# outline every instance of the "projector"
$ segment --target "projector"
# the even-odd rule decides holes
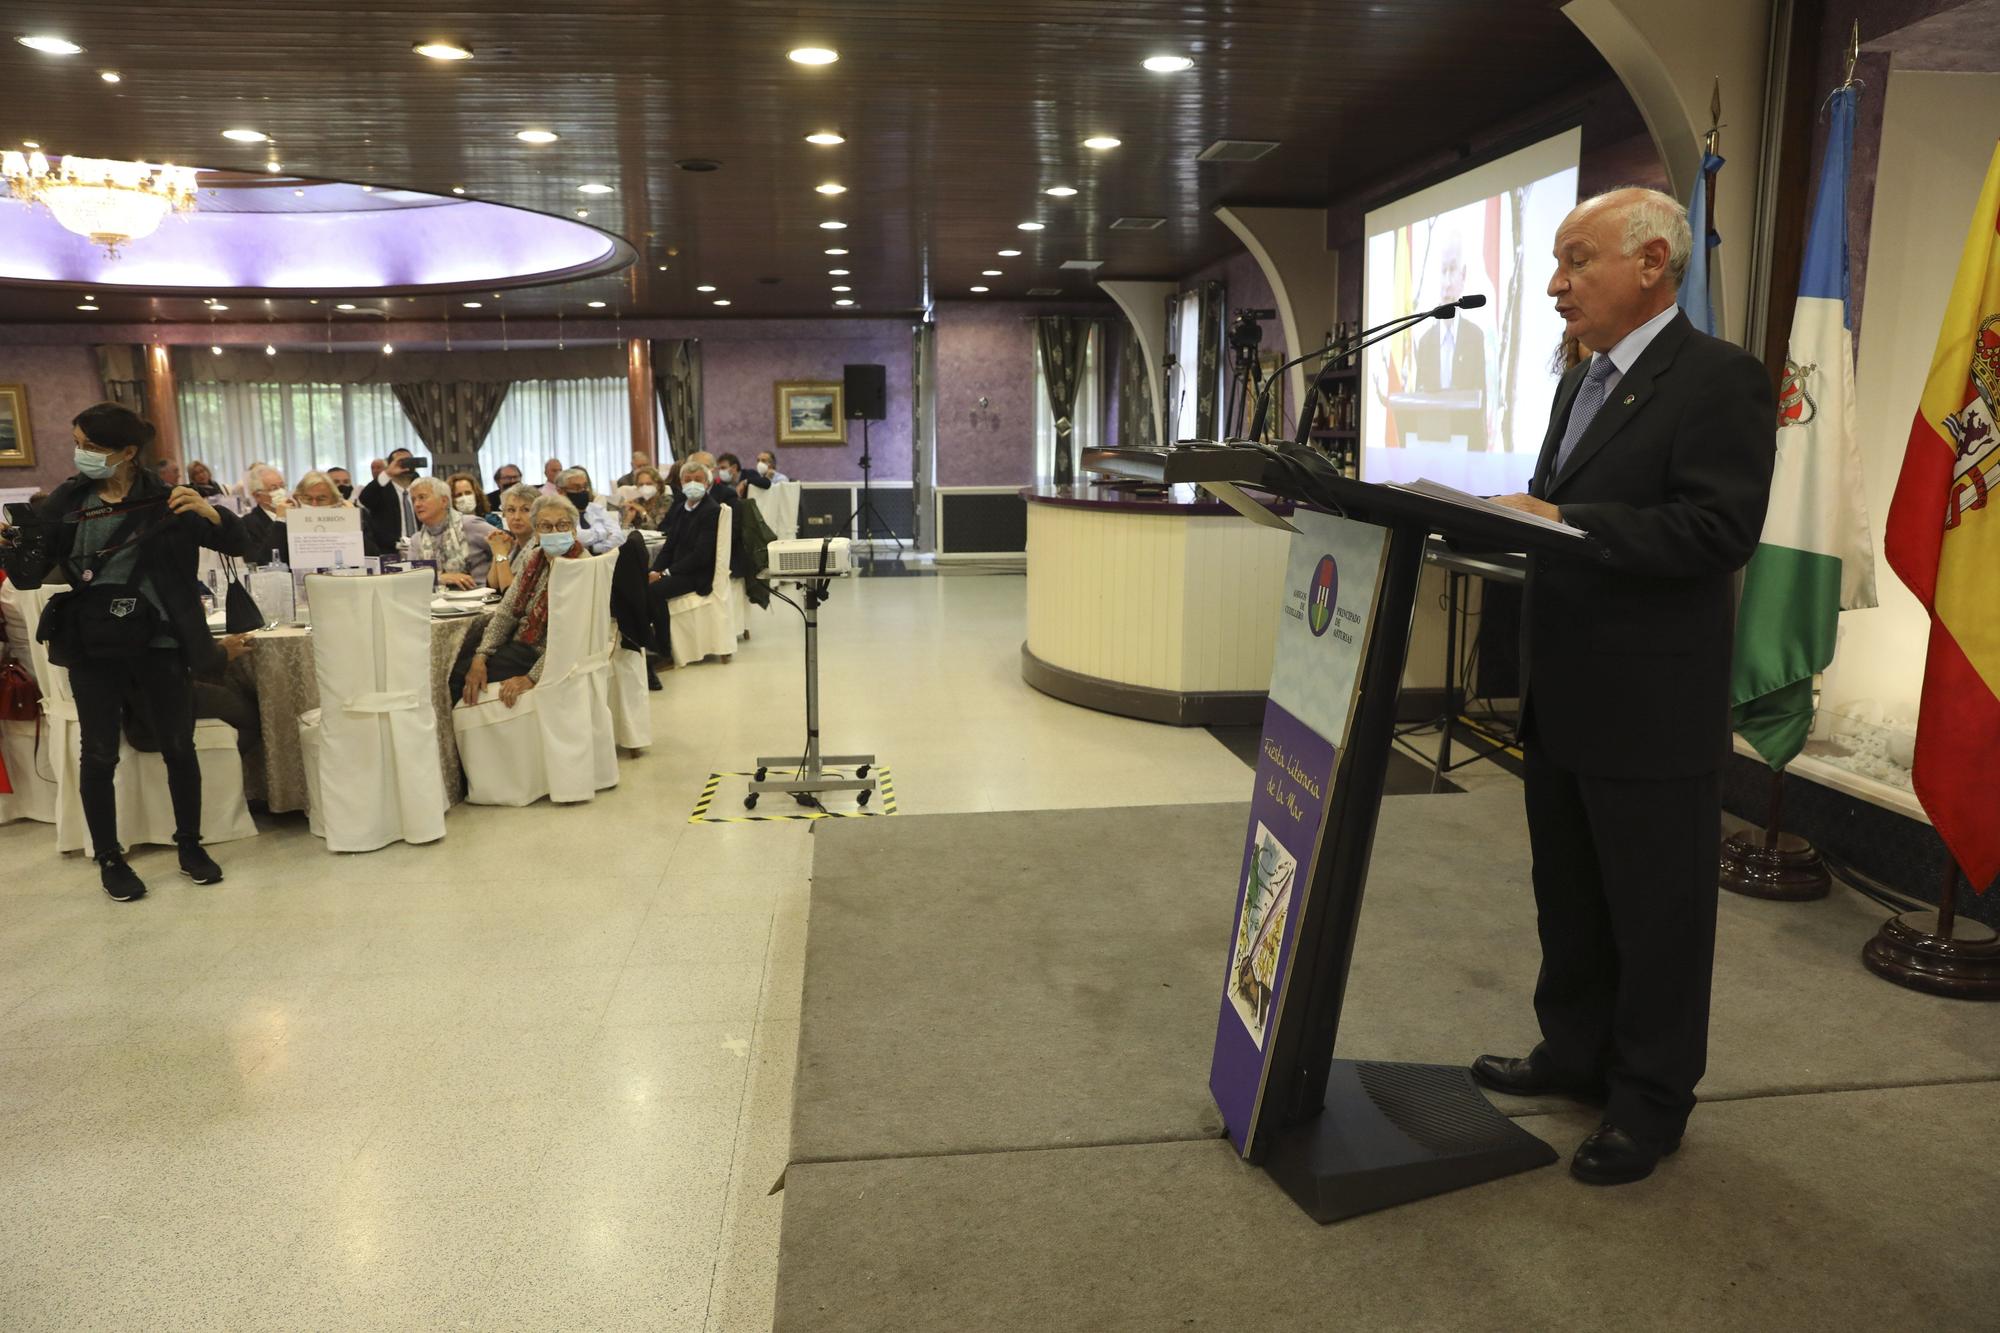
[[[771,541],[767,548],[767,565],[772,577],[807,577],[821,574],[844,574],[852,569],[849,538],[844,537],[808,538]]]

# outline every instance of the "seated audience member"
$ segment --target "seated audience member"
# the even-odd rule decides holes
[[[334,483],[325,473],[314,471],[306,474],[292,491],[285,507],[287,511],[301,507],[334,508],[348,503],[342,500]],[[249,558],[257,560],[260,549],[272,552],[276,559],[290,565],[288,527],[281,519],[273,525],[269,538],[253,536]],[[364,520],[361,526],[364,555],[380,555]],[[261,508],[244,519],[246,530],[258,531],[253,524],[264,516]],[[272,545],[260,548],[257,542],[268,540]]]
[[[231,493],[248,498],[252,498],[257,485],[257,476],[261,470],[271,465],[261,460],[257,460],[250,463],[237,483],[227,490]]]
[[[482,518],[455,511],[445,482],[433,477],[419,477],[408,488],[418,525],[410,541],[411,559],[436,561],[439,583],[448,588],[469,590],[484,583],[490,562],[490,527]]]
[[[170,488],[183,484],[181,467],[177,460],[170,458],[161,461],[156,468],[156,473],[162,483]]]
[[[720,505],[709,489],[711,474],[707,466],[691,457],[681,466],[682,499],[664,529],[668,536],[654,557],[649,575],[648,598],[655,650],[666,655],[670,650],[668,602],[689,592],[708,596],[713,590]]]
[[[627,529],[658,531],[673,502],[673,497],[668,494],[660,472],[650,464],[635,466],[627,485],[633,493],[632,498],[624,501],[622,508],[624,525]]]
[[[535,502],[542,498],[538,488],[517,483],[500,496],[499,510],[503,526],[488,533],[491,559],[487,581],[490,588],[503,593],[508,590],[535,546],[530,514]]]
[[[343,467],[336,465],[322,470],[335,489],[341,501],[345,502],[352,499],[354,490],[349,471]]]
[[[489,507],[477,476],[470,472],[457,472],[447,478],[453,507],[458,513],[483,518],[496,506]]]
[[[558,497],[571,502],[579,514],[578,533],[580,541],[592,555],[603,554],[614,548],[623,537],[617,524],[593,492],[587,471],[580,467],[572,467],[559,473]]]
[[[214,482],[211,470],[205,463],[197,460],[190,463],[187,472],[186,484],[205,498],[212,498],[222,493],[222,488]]]
[[[555,560],[583,558],[587,552],[577,536],[575,505],[559,497],[540,497],[533,507],[530,518],[536,545],[511,588],[499,604],[470,659],[452,673],[452,697],[469,705],[477,703],[479,694],[490,681],[498,684],[500,700],[511,709],[521,694],[538,683],[545,657],[552,564]]]
[[[706,451],[698,451],[689,455],[686,461],[699,462],[708,472],[708,493],[721,503],[733,506],[739,498],[736,489],[732,486],[723,486],[719,480],[720,470],[717,456]]]
[[[560,478],[564,470],[560,460],[552,457],[545,461],[544,469],[546,481],[541,489],[543,494],[553,496],[561,494],[563,488],[560,484]]]
[[[636,475],[642,468],[651,467],[651,460],[647,454],[642,451],[635,450],[631,455],[631,468],[626,475],[619,477],[614,484],[617,488],[636,484]]]
[[[277,469],[264,464],[255,464],[246,474],[244,485],[256,507],[244,516],[243,525],[247,541],[245,557],[254,565],[286,560],[288,546],[283,526],[289,500],[282,475]]]
[[[784,482],[790,479],[778,471],[775,453],[766,449],[757,455],[754,471],[745,473],[738,487],[739,494],[747,494],[748,488],[766,489],[775,482]]]
[[[500,510],[502,494],[514,486],[520,484],[522,473],[518,465],[506,464],[498,468],[494,475],[496,485],[494,489],[486,493],[489,513]]]
[[[740,488],[743,469],[739,457],[731,452],[724,452],[716,457],[713,482],[714,489],[718,492],[718,498],[723,498],[725,493],[729,496],[741,496]]]

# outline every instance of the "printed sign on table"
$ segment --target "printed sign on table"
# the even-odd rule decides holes
[[[286,513],[287,543],[292,569],[311,571],[361,567],[365,559],[360,510],[346,506],[316,507],[300,506]]]
[[[1275,655],[1237,896],[1238,905],[1226,958],[1210,1087],[1237,1151],[1247,1153],[1264,1091],[1273,1027],[1280,1016],[1292,952],[1330,808],[1334,776],[1353,713],[1388,536],[1382,528],[1303,509],[1296,511]]]

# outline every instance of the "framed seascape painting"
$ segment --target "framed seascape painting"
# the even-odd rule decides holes
[[[840,381],[828,382],[778,382],[775,387],[775,408],[778,444],[845,444],[844,386]]]
[[[25,385],[0,385],[0,467],[28,467],[34,464],[34,451],[27,411],[27,393]]]

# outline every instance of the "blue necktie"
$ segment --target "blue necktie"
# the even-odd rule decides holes
[[[1607,380],[1618,371],[1616,365],[1608,355],[1599,354],[1595,356],[1573,403],[1566,429],[1560,444],[1554,467],[1549,475],[1551,481],[1560,474],[1578,443],[1608,397]]]

